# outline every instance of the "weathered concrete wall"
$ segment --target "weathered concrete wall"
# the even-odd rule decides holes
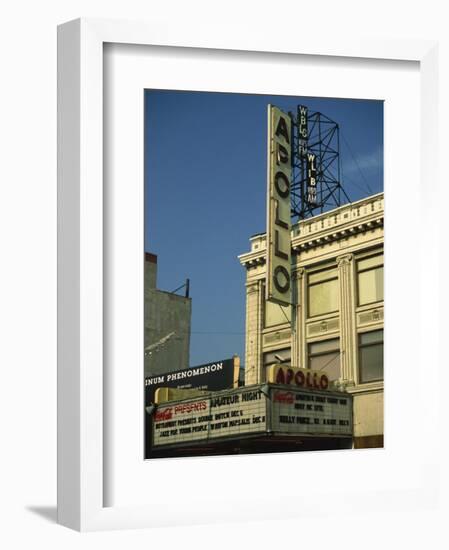
[[[145,353],[145,376],[159,374],[189,368],[190,323],[191,319],[191,299],[154,289],[148,289],[145,293],[145,348],[162,342]]]
[[[157,289],[157,256],[149,253],[145,253],[145,262],[144,279],[145,289]]]
[[[189,368],[191,309],[191,299],[156,289],[157,263],[157,256],[147,253],[145,259],[145,285],[144,326],[145,333],[144,338],[146,351],[145,356],[145,377],[158,374]]]

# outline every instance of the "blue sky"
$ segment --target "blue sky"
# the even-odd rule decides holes
[[[190,277],[192,305],[192,324],[190,364],[195,365],[230,357],[235,353],[244,358],[245,304],[245,271],[237,259],[238,255],[249,250],[249,236],[265,231],[266,215],[266,174],[267,104],[272,103],[286,111],[295,111],[298,104],[306,105],[311,111],[319,111],[339,124],[342,183],[352,202],[383,190],[383,102],[377,101],[213,93],[146,90],[145,95],[145,251],[158,254],[158,289],[173,291]]]

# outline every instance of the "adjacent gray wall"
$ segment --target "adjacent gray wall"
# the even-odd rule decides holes
[[[191,299],[157,289],[157,256],[146,253],[145,261],[145,349],[150,345],[151,349],[145,352],[145,377],[187,368],[189,367],[190,325],[191,321]]]

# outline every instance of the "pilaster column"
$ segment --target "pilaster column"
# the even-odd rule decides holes
[[[293,292],[292,295],[292,335],[291,364],[295,367],[305,367],[304,360],[305,334],[304,301],[304,268],[300,268],[292,273]]]
[[[347,384],[353,384],[355,376],[356,341],[355,326],[355,311],[353,254],[348,254],[337,257],[340,299],[340,329],[341,369],[341,379]]]
[[[245,385],[256,384],[263,381],[262,372],[262,332],[263,310],[262,312],[264,287],[262,279],[247,284],[246,291],[246,324],[245,347]]]
[[[291,311],[291,365],[297,368],[298,364],[298,319],[299,297],[298,281],[297,276],[297,271],[292,271],[291,274],[292,294]]]

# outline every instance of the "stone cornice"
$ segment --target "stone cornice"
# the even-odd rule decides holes
[[[253,252],[243,254],[238,256],[240,263],[244,266],[248,268],[253,267],[258,265],[262,265],[266,263],[266,252],[264,248],[256,253],[251,253]]]
[[[384,221],[383,198],[383,192],[356,202],[347,204],[328,212],[301,221],[292,227],[292,254],[296,254],[359,234],[374,230],[383,228]],[[242,265],[249,268],[259,265],[263,265],[266,261],[266,234],[258,234],[250,239],[252,248],[251,252],[245,253],[238,256]],[[369,213],[363,211],[369,210]]]
[[[302,251],[317,247],[355,235],[379,228],[383,227],[384,217],[379,215],[368,220],[359,220],[358,223],[349,223],[345,224],[340,227],[336,227],[331,230],[325,230],[309,235],[294,237],[292,240],[292,251],[298,253]]]

